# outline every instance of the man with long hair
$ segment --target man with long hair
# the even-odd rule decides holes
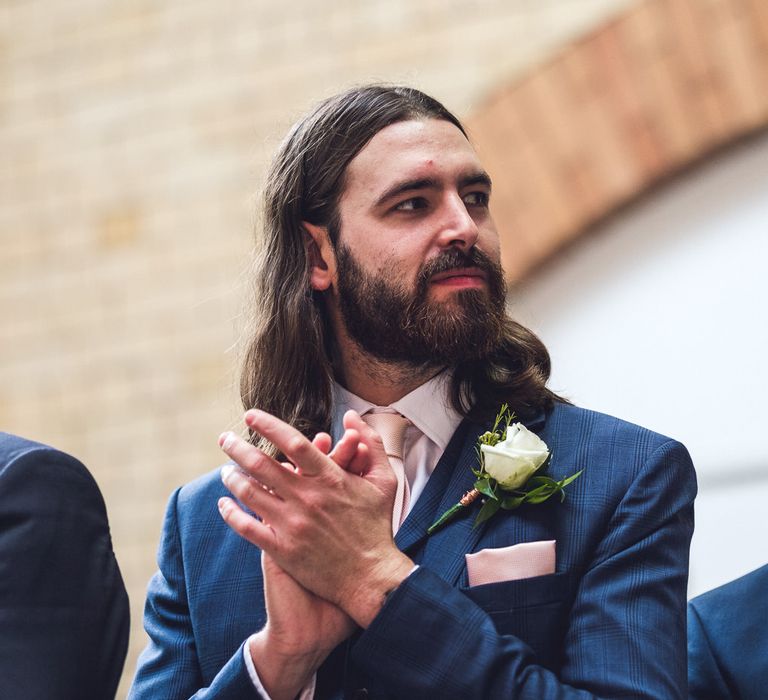
[[[150,584],[144,621],[151,642],[141,657],[131,697],[297,697],[487,698],[612,697],[679,698],[686,693],[685,598],[695,482],[689,457],[680,443],[610,417],[574,407],[547,389],[550,359],[541,341],[507,315],[497,233],[489,208],[491,182],[458,119],[437,101],[411,87],[365,86],[329,98],[298,122],[278,150],[267,180],[251,333],[243,368],[241,389],[249,440],[225,432],[219,443],[233,463],[178,490],[170,500],[156,574]],[[552,479],[581,472],[564,499],[525,503],[478,523],[479,491],[442,530],[428,527],[473,487],[480,464],[477,449],[504,403],[512,410],[527,449],[538,446]]]

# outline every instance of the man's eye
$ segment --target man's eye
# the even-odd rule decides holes
[[[410,198],[401,202],[395,206],[395,209],[399,211],[413,211],[419,209],[425,208],[427,204],[425,199],[421,197],[413,197],[415,198]]]
[[[484,207],[488,206],[489,200],[489,194],[485,192],[471,192],[463,196],[464,205],[471,206],[480,206]]]

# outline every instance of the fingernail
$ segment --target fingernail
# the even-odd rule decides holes
[[[256,409],[252,409],[247,411],[244,417],[245,423],[250,427],[255,420],[256,416]]]
[[[219,436],[218,443],[221,448],[225,451],[229,449],[232,445],[235,439],[235,435],[230,431],[226,431]]]
[[[217,504],[219,509],[221,513],[225,515],[229,512],[230,508],[230,504],[227,498],[223,497],[218,500]]]
[[[234,471],[234,466],[230,464],[224,465],[221,469],[221,478],[224,483],[227,483],[231,476]]]

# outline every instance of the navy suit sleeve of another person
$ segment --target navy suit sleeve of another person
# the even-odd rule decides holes
[[[690,600],[688,611],[689,691],[691,700],[724,700],[729,699],[762,700],[768,692],[768,564],[742,577]]]
[[[69,455],[37,443],[0,432],[0,697],[30,700],[102,700],[114,697],[126,655],[129,626],[128,600],[112,547],[104,502],[95,481],[81,463]]]
[[[367,697],[371,699],[477,699],[636,698],[676,700],[687,696],[686,599],[689,545],[693,527],[694,472],[686,449],[676,441],[611,417],[558,403],[552,411],[527,425],[549,445],[553,455],[549,473],[558,478],[582,469],[584,474],[569,486],[567,498],[498,513],[481,526],[473,527],[475,512],[468,512],[428,538],[426,528],[473,485],[477,437],[489,427],[465,421],[454,436],[424,490],[398,532],[394,542],[420,566],[390,596],[370,627],[337,648],[318,672],[316,698]],[[140,658],[131,699],[256,698],[243,659],[243,642],[266,623],[259,551],[228,528],[217,511],[217,499],[227,493],[216,470],[181,488],[170,499],[159,555],[159,570],[149,585],[144,621],[151,642]],[[535,578],[469,587],[465,562],[465,553],[543,540],[556,540],[556,573]]]

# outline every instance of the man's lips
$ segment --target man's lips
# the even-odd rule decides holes
[[[456,268],[436,274],[430,278],[430,282],[443,285],[458,286],[477,286],[485,283],[487,279],[486,273],[478,267],[469,267],[467,268]]]

